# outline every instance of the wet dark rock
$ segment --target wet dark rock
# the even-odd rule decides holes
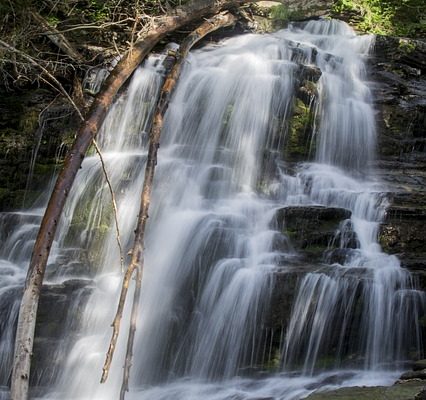
[[[384,59],[395,62],[399,62],[405,65],[418,69],[423,73],[426,71],[426,59],[425,55],[426,51],[426,44],[424,41],[412,39],[377,35],[375,42],[374,51],[376,55]]]
[[[423,390],[415,396],[414,400],[426,400],[426,390]]]
[[[414,362],[412,367],[414,371],[425,370],[426,368],[426,359],[421,359],[423,360],[418,360],[415,362]]]
[[[316,84],[320,78],[322,73],[318,67],[305,65],[301,65],[299,69],[298,76],[298,83],[296,91],[296,97],[302,101],[308,107],[313,105],[313,103],[318,96],[318,90]]]
[[[378,148],[381,161],[405,162],[410,161],[415,163],[421,160],[425,161],[426,117],[426,100],[425,96],[426,90],[425,72],[426,60],[426,44],[421,41],[391,37],[377,36],[374,51],[370,61],[370,67],[372,79],[376,83],[372,88],[379,112],[378,118],[379,130],[379,144]]]
[[[390,206],[387,210],[385,220],[379,231],[379,241],[383,249],[388,253],[397,255],[403,266],[416,273],[421,288],[426,289],[426,246],[424,232],[426,212],[426,91],[425,69],[426,65],[426,43],[422,41],[392,37],[377,36],[373,53],[370,59],[370,73],[374,82],[373,91],[377,109],[378,133],[378,161],[376,165],[377,174],[388,185]]]
[[[284,260],[283,266],[274,271],[269,304],[264,315],[262,323],[262,332],[258,339],[261,342],[257,348],[268,350],[264,353],[256,355],[258,364],[261,370],[276,370],[280,368],[281,348],[291,315],[292,306],[294,302],[300,282],[307,273],[323,268],[322,265],[312,263],[304,262],[295,256],[289,256]]]
[[[426,369],[421,369],[423,370],[410,371],[403,373],[399,379],[400,381],[404,381],[414,379],[418,379],[425,380],[426,378]]]
[[[257,398],[253,398],[253,400],[275,400],[275,398],[273,397],[255,397]]]
[[[70,282],[74,280],[75,277],[93,277],[95,271],[91,266],[87,252],[83,249],[79,248],[64,248],[55,258],[53,263],[48,264],[46,272],[45,279],[50,280],[60,280],[69,279],[65,282]]]
[[[75,116],[73,108],[64,100],[59,99],[56,94],[40,88],[27,90],[26,92],[5,92],[0,87],[0,211],[15,209],[32,205],[42,193],[41,189],[45,187],[47,181],[55,171],[57,164],[57,158],[63,156],[73,139],[79,120]],[[37,153],[37,159],[33,158]]]
[[[346,372],[348,373],[343,373],[332,375],[331,375],[320,381],[307,386],[306,388],[310,390],[314,390],[322,387],[326,385],[338,385],[342,384],[343,381],[348,380],[353,377],[354,374],[350,372]]]
[[[337,247],[333,242],[341,222],[350,218],[351,214],[349,210],[338,208],[330,208],[319,206],[307,206],[305,207],[289,207],[283,208],[277,211],[276,217],[278,228],[282,230],[290,239],[295,248],[306,258],[310,260],[320,260],[325,250],[333,247]]]
[[[324,260],[329,264],[336,264],[345,265],[352,257],[354,253],[354,249],[348,248],[337,248],[333,249],[325,250],[324,255]]]
[[[264,348],[269,350],[268,356],[262,360],[262,364],[265,369],[275,368],[279,368],[280,364],[281,347],[289,324],[292,309],[301,283],[308,273],[319,272],[328,275],[336,276],[336,268],[322,264],[311,262],[305,262],[295,257],[293,260],[287,259],[285,266],[278,269],[274,274],[269,307],[268,307],[262,323],[262,344],[259,348]],[[366,280],[366,271],[359,268],[353,269],[345,269],[340,271],[343,277],[361,292],[363,287],[363,281]],[[319,359],[318,365],[322,365],[326,368],[331,367],[334,360],[334,356],[330,354],[324,354],[323,360]],[[354,353],[347,353],[343,362],[352,367],[359,362]],[[359,339],[356,333],[348,339],[349,347]],[[355,312],[352,323],[359,324],[360,316]],[[334,353],[338,343],[333,343],[330,347]]]
[[[412,220],[411,218],[405,219],[396,217],[398,218],[390,219],[380,227],[379,237],[380,243],[385,251],[392,254],[403,254],[404,256],[408,256],[421,253],[425,251],[424,234],[424,220]]]
[[[389,387],[351,387],[311,394],[305,399],[314,400],[361,400],[359,399],[368,400],[414,400],[418,394],[423,390],[423,383],[420,381],[410,381],[401,384],[397,384]]]
[[[75,340],[80,322],[80,317],[92,289],[93,281],[85,279],[71,279],[59,284],[53,284],[43,285],[38,309],[32,362],[31,379],[31,385],[39,387],[49,386],[55,379],[59,370],[59,366],[64,359]],[[72,315],[74,318],[67,318]]]
[[[302,81],[304,80],[308,80],[313,82],[317,82],[320,78],[322,74],[321,70],[318,67],[314,66],[305,65],[301,65],[300,69],[299,76]]]
[[[379,232],[379,241],[384,251],[390,254],[396,254],[401,261],[401,265],[417,273],[426,273],[426,244],[424,230],[426,219],[426,209],[421,207],[416,207],[410,204],[410,199],[407,195],[406,205],[401,204],[397,198],[394,198],[392,206],[387,209],[385,221],[380,227]],[[424,284],[424,279],[421,279],[421,283]],[[414,196],[415,201],[418,199]]]
[[[391,207],[388,209],[396,208],[401,209],[402,207],[411,208],[416,208],[421,215],[423,215],[422,210],[426,209],[426,204],[423,203],[424,197],[424,193],[421,191],[399,191],[392,193],[389,199],[391,203]]]
[[[281,331],[285,332],[288,322],[293,301],[296,295],[296,290],[298,286],[299,280],[306,272],[302,268],[289,271],[277,272],[274,276],[274,282],[271,299],[271,306],[268,312],[268,316],[264,324],[269,328],[281,333]],[[277,341],[280,335],[277,335]]]
[[[307,106],[312,106],[313,102],[318,98],[318,92],[317,87],[315,83],[309,80],[304,80],[300,86],[298,88],[296,92],[296,96]]]
[[[40,214],[32,213],[8,212],[0,212],[0,241],[3,243],[14,233],[17,226],[30,225],[38,226],[40,224],[42,216]]]

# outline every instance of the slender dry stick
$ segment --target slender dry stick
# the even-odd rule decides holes
[[[49,24],[49,22],[43,18],[40,14],[34,11],[31,11],[30,14],[39,25],[45,30],[44,34],[59,48],[70,58],[74,61],[81,64],[84,60],[83,56],[76,50],[64,35],[55,28]]]
[[[116,204],[115,194],[113,190],[111,180],[110,182],[109,176],[106,170],[106,167],[103,156],[97,142],[93,138],[92,142],[95,149],[99,157],[101,164],[104,176],[111,196],[111,200],[113,208],[113,213],[115,222],[116,234],[116,239],[119,250],[120,259],[121,271],[124,272],[124,255],[122,246],[121,241],[121,237],[119,228],[118,215],[117,202]]]
[[[145,260],[141,259],[139,264],[136,269],[135,278],[135,288],[132,305],[130,326],[127,345],[126,354],[125,364],[123,372],[123,377],[122,384],[120,392],[120,400],[124,400],[125,396],[125,393],[129,391],[129,385],[130,371],[133,354],[133,347],[139,310],[142,280],[143,270],[143,261]]]
[[[128,17],[130,18],[125,18],[119,21],[103,23],[99,25],[96,24],[98,23],[86,24],[80,24],[71,26],[68,28],[59,31],[59,30],[56,32],[60,33],[64,33],[76,30],[98,29],[99,30],[107,28],[113,26],[119,26],[126,25],[126,23],[130,21],[134,23],[134,18]]]
[[[120,394],[120,400],[123,400],[127,391],[130,372],[137,317],[140,297],[140,289],[143,271],[143,251],[145,231],[152,190],[160,137],[163,124],[163,118],[166,111],[173,91],[176,85],[184,60],[192,46],[209,33],[223,27],[233,24],[236,18],[232,15],[228,13],[216,15],[202,24],[185,39],[179,50],[179,59],[172,68],[163,85],[151,128],[149,146],[139,214],[132,254],[132,259],[124,278],[117,311],[113,323],[113,332],[103,369],[101,382],[105,382],[108,376],[119,333],[125,302],[131,277],[136,269],[136,287],[133,301],[131,318],[123,377],[123,381]]]

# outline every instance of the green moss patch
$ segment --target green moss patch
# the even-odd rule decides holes
[[[309,155],[311,151],[311,141],[314,116],[310,107],[305,104],[302,100],[296,99],[292,118],[289,123],[288,132],[288,137],[286,143],[285,153],[287,159],[306,159]]]

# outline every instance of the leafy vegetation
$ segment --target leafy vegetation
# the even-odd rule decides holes
[[[290,17],[290,13],[288,9],[285,5],[277,5],[270,8],[270,17],[272,20],[281,21],[288,21]]]
[[[288,22],[295,19],[299,19],[303,17],[303,13],[298,11],[290,11],[288,7],[283,4],[282,4],[271,7],[270,12],[269,18],[276,24],[280,24],[283,25]]]
[[[335,14],[348,16],[349,21],[357,27],[360,31],[378,34],[389,35],[410,36],[415,37],[424,35],[426,31],[426,3],[422,0],[337,0],[333,8]]]
[[[286,148],[287,153],[286,158],[307,158],[311,150],[312,140],[311,142],[312,129],[312,125],[314,121],[314,116],[310,107],[305,104],[301,99],[297,99],[294,106],[293,115],[288,128],[288,136]]]

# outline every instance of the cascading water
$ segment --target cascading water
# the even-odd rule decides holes
[[[296,193],[298,204],[309,202],[352,210],[350,225],[358,242],[358,248],[348,252],[342,265],[333,266],[330,273],[311,273],[304,278],[294,308],[287,335],[284,363],[289,365],[296,360],[303,363],[303,372],[313,373],[319,354],[333,354],[337,363],[341,362],[341,357],[351,353],[361,355],[365,369],[383,369],[383,363],[396,363],[405,359],[407,348],[421,349],[421,343],[417,313],[411,314],[408,309],[417,310],[424,305],[424,294],[416,290],[408,271],[402,269],[396,257],[383,254],[377,241],[379,223],[383,220],[386,204],[382,187],[369,172],[375,145],[375,126],[370,94],[365,82],[364,64],[356,55],[367,51],[369,46],[368,39],[353,37],[347,26],[333,22],[329,26],[316,22],[310,22],[304,29],[315,34],[327,34],[326,38],[314,39],[313,43],[341,59],[339,63],[330,63],[319,54],[317,62],[323,72],[320,81],[320,92],[317,164],[304,165],[297,176]],[[300,185],[304,188],[305,199],[300,199]],[[339,337],[335,339],[333,331],[339,332]]]
[[[375,180],[369,164],[374,160],[375,132],[374,116],[362,58],[368,51],[372,38],[355,36],[348,26],[338,21],[309,21],[303,29],[295,27],[269,35],[243,35],[190,54],[166,116],[148,228],[141,307],[132,371],[130,399],[256,399],[265,397],[284,400],[303,398],[313,391],[312,384],[323,381],[327,373],[320,370],[319,358],[332,357],[331,370],[344,366],[359,369],[341,380],[340,385],[391,383],[396,373],[385,373],[387,363],[405,360],[408,351],[422,352],[418,318],[424,311],[425,300],[396,258],[382,253],[375,237],[386,208],[385,188]],[[91,254],[94,288],[82,318],[79,338],[71,349],[54,388],[44,397],[52,399],[114,399],[120,389],[125,341],[124,327],[107,384],[98,384],[121,279],[120,264],[108,193],[97,156],[87,158],[71,193],[51,264],[67,249],[84,248]],[[296,255],[288,238],[274,227],[275,212],[282,207],[311,205],[342,208],[351,211],[350,221],[343,221],[337,238],[345,248],[348,236],[355,236],[358,246],[347,250],[344,262],[334,264],[331,252],[328,264],[316,265],[301,281],[282,345],[282,371],[266,377],[252,375],[263,356],[262,323],[269,304],[276,270],[285,271]],[[117,200],[122,244],[130,248],[143,178],[146,134],[161,81],[162,63],[153,58],[135,73],[126,95],[115,104],[102,128],[99,141]],[[296,174],[290,174],[283,157],[298,81],[305,65],[321,69],[315,113],[317,118],[312,144],[314,162],[296,165]]]
[[[0,238],[3,245],[0,254],[0,313],[1,317],[0,324],[0,398],[3,399],[2,390],[8,382],[13,354],[15,326],[16,326],[19,309],[20,299],[20,292],[25,276],[25,270],[31,252],[31,248],[42,217],[40,209],[39,212],[0,214],[0,230],[1,234]],[[15,225],[20,227],[17,229],[12,229]],[[8,235],[6,234],[12,230],[12,234]]]

